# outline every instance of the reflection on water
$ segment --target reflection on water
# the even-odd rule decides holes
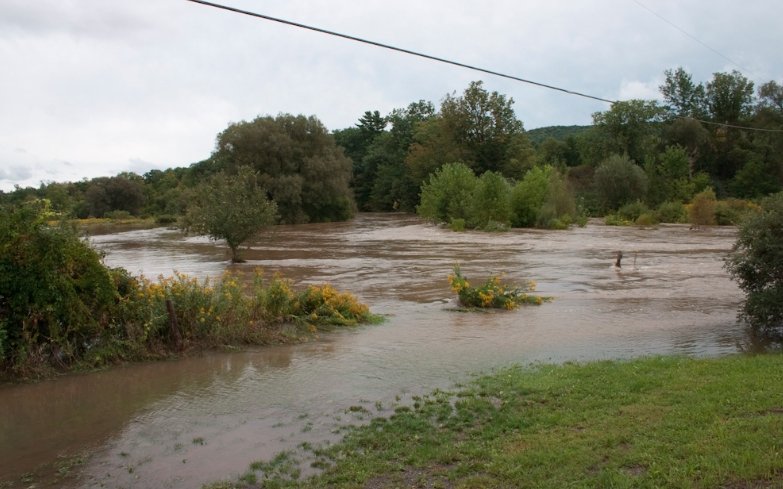
[[[106,263],[152,277],[177,271],[201,277],[217,277],[227,268],[247,275],[260,266],[268,275],[279,271],[299,284],[328,282],[359,295],[376,312],[388,315],[387,323],[340,331],[311,343],[132,366],[33,385],[0,387],[0,473],[16,476],[62,453],[90,447],[94,454],[84,472],[82,487],[196,487],[203,482],[242,473],[250,463],[306,441],[328,439],[337,423],[348,420],[347,407],[360,404],[373,411],[376,399],[388,407],[394,399],[453,384],[477,372],[512,363],[619,358],[650,354],[720,355],[752,343],[734,317],[742,295],[722,269],[722,259],[736,237],[731,228],[690,230],[685,226],[664,226],[654,229],[618,228],[594,224],[564,232],[529,230],[492,234],[474,232],[454,233],[422,222],[412,216],[364,215],[349,223],[275,227],[246,253],[247,263],[229,266],[225,248],[204,238],[184,238],[174,230],[156,229],[92,237],[92,242],[107,253]],[[481,280],[489,273],[504,273],[506,281],[536,280],[539,293],[555,296],[554,302],[513,312],[455,313],[446,277],[458,261],[467,277]],[[625,252],[621,271],[611,267],[616,249]]]

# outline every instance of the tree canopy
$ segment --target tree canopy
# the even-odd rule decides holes
[[[224,171],[234,173],[241,167],[250,167],[257,171],[259,185],[266,189],[270,198],[276,202],[281,222],[292,223],[339,221],[351,218],[355,212],[355,204],[350,187],[351,173],[351,160],[347,158],[332,136],[317,118],[285,114],[275,117],[267,116],[232,124],[217,136],[216,149],[208,164],[213,171]]]

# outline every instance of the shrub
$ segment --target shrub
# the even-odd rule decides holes
[[[690,223],[694,225],[713,225],[716,223],[715,216],[716,198],[714,192],[710,187],[694,196],[688,211]]]
[[[450,229],[453,231],[464,231],[466,226],[465,219],[459,218],[451,218],[449,225]]]
[[[101,256],[78,237],[74,229],[63,224],[54,226],[48,224],[51,214],[49,202],[38,200],[0,212],[0,300],[2,351],[0,364],[21,372],[33,373],[51,364],[62,366],[70,364],[88,348],[94,337],[102,335],[115,303],[116,291],[108,270],[101,262]]]
[[[440,222],[448,222],[452,219],[469,219],[469,207],[473,193],[478,183],[478,179],[470,168],[460,162],[443,165],[438,171],[431,175],[429,181],[422,186],[421,193],[421,202],[417,209],[417,213],[422,217]]]
[[[752,202],[744,200],[732,198],[716,202],[714,213],[717,225],[738,225],[749,213],[760,212],[760,207]]]
[[[641,215],[646,214],[650,212],[647,206],[641,201],[637,200],[637,201],[623,205],[616,213],[619,218],[626,221],[635,222]]]
[[[594,185],[598,196],[601,201],[604,210],[616,209],[627,203],[640,198],[646,194],[647,188],[647,178],[643,170],[626,156],[614,155],[603,161],[595,171],[594,180]]]
[[[633,223],[632,222],[619,216],[618,214],[607,214],[604,219],[605,225],[616,226],[627,226]]]
[[[686,222],[687,218],[687,212],[684,205],[678,201],[668,201],[661,204],[655,212],[658,220],[665,223],[679,223]]]
[[[766,329],[770,329],[780,325],[783,321],[783,192],[774,195],[762,201],[762,212],[751,214],[740,227],[738,239],[726,261],[726,268],[746,294],[746,300],[742,312],[752,325]]]
[[[527,172],[523,180],[517,183],[512,190],[511,198],[512,212],[512,225],[516,227],[534,227],[556,229],[567,228],[574,220],[578,219],[575,199],[565,179],[552,166],[534,167]]]
[[[549,179],[554,170],[551,166],[544,166],[540,167],[535,167],[527,172],[521,181],[520,181],[513,187],[511,196],[512,216],[512,225],[515,227],[533,227],[537,222],[541,208],[545,204],[549,189]]]
[[[510,186],[504,177],[498,173],[487,171],[479,177],[471,197],[469,209],[469,226],[473,228],[487,228],[491,223],[500,224],[505,227],[510,226],[511,216]]]
[[[449,283],[453,292],[457,293],[462,306],[470,308],[498,308],[510,310],[515,308],[522,304],[534,304],[539,305],[552,299],[548,297],[538,296],[527,294],[535,289],[535,283],[531,281],[521,286],[516,286],[512,288],[500,282],[499,276],[492,276],[482,285],[478,287],[471,287],[466,277],[462,275],[459,265],[455,265],[452,273],[449,277]]]
[[[133,215],[129,212],[125,210],[114,210],[105,213],[104,216],[105,217],[112,220],[127,220],[133,218]]]
[[[655,214],[651,212],[646,212],[639,215],[634,222],[639,226],[654,226],[659,222]]]

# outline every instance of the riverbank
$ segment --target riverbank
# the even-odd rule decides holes
[[[272,487],[454,487],[677,487],[712,488],[781,487],[783,483],[783,392],[780,388],[783,356],[776,354],[699,359],[669,357],[505,369],[449,393],[439,391],[414,401],[413,406],[397,406],[392,416],[375,418],[368,425],[350,430],[342,442],[324,449],[305,448],[325,471],[314,479],[290,481],[290,476],[297,473],[291,454],[252,464],[239,482],[220,482],[206,486],[211,489],[255,486]]]

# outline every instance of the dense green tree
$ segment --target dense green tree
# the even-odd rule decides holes
[[[89,215],[95,217],[104,217],[107,213],[115,211],[123,211],[135,216],[139,215],[145,203],[145,194],[142,180],[140,176],[130,173],[123,173],[113,177],[103,177],[94,179],[90,181],[84,193],[84,197]]]
[[[666,111],[654,101],[634,100],[613,103],[610,110],[593,114],[593,121],[603,147],[604,157],[613,154],[626,154],[634,161],[641,162],[654,153],[659,141],[660,124]]]
[[[184,167],[179,169],[151,170],[143,175],[147,203],[145,209],[146,214],[172,219],[176,216],[183,214],[187,207],[184,185],[181,183],[187,171]]]
[[[659,86],[660,91],[664,99],[666,108],[671,117],[704,118],[707,112],[706,92],[704,87],[701,83],[697,84],[694,83],[690,74],[685,71],[681,66],[674,70],[665,70],[665,82]]]
[[[375,138],[369,147],[363,161],[363,167],[374,169],[375,177],[371,184],[369,199],[362,208],[377,211],[401,211],[413,212],[419,200],[419,184],[411,175],[405,161],[414,139],[414,135],[420,125],[433,117],[435,112],[434,106],[430,102],[420,101],[409,104],[406,108],[393,110],[386,118],[390,126],[389,130]]]
[[[202,184],[194,193],[195,202],[191,204],[183,224],[186,230],[207,234],[214,240],[224,239],[229,247],[232,262],[241,262],[239,247],[260,232],[263,228],[273,224],[278,216],[276,203],[268,199],[266,190],[259,186],[259,174],[250,167],[241,167],[233,174],[218,173]]]
[[[712,80],[706,84],[706,95],[707,105],[711,119],[717,123],[736,124],[748,120],[753,113],[754,91],[754,83],[735,70],[730,73],[715,73]]]
[[[645,165],[645,171],[648,181],[648,188],[647,201],[652,206],[657,206],[667,201],[688,202],[695,193],[704,189],[709,183],[709,178],[705,173],[700,173],[691,178],[689,158],[687,151],[680,146],[669,146],[654,159],[648,159]]]
[[[762,328],[773,329],[783,326],[783,193],[778,193],[762,201],[762,212],[751,216],[741,225],[738,239],[726,262],[727,269],[746,294],[746,299],[743,310],[746,318],[754,325]]]
[[[447,95],[442,102],[439,114],[420,126],[407,159],[413,178],[422,181],[444,163],[458,161],[462,162],[479,174],[489,171],[497,171],[510,178],[520,178],[532,164],[534,154],[532,146],[526,136],[521,122],[516,117],[513,110],[513,100],[495,92],[487,92],[480,82],[472,82],[461,96]]]
[[[600,164],[595,172],[594,185],[604,211],[616,210],[623,205],[636,200],[643,200],[647,191],[647,178],[643,170],[626,156],[612,155]]]
[[[698,121],[689,117],[681,117],[673,120],[664,130],[664,141],[667,146],[675,145],[684,149],[687,155],[689,176],[693,176],[695,173],[709,167],[702,160],[713,153],[711,137],[710,132]]]
[[[350,186],[352,163],[336,144],[334,139],[317,118],[284,114],[276,117],[259,117],[249,122],[234,123],[218,135],[216,149],[209,163],[211,167],[233,173],[240,167],[248,166],[258,171],[259,184],[266,189],[270,196],[277,204],[281,220],[286,223],[299,223],[317,221],[339,221],[351,218],[355,211],[355,203]]]
[[[337,144],[344,149],[346,155],[353,161],[353,178],[351,183],[354,190],[356,202],[360,209],[367,209],[369,204],[370,196],[377,175],[377,162],[372,159],[364,161],[370,147],[376,138],[382,135],[387,124],[387,120],[377,111],[366,111],[359,120],[355,127],[334,131],[334,137]]]

